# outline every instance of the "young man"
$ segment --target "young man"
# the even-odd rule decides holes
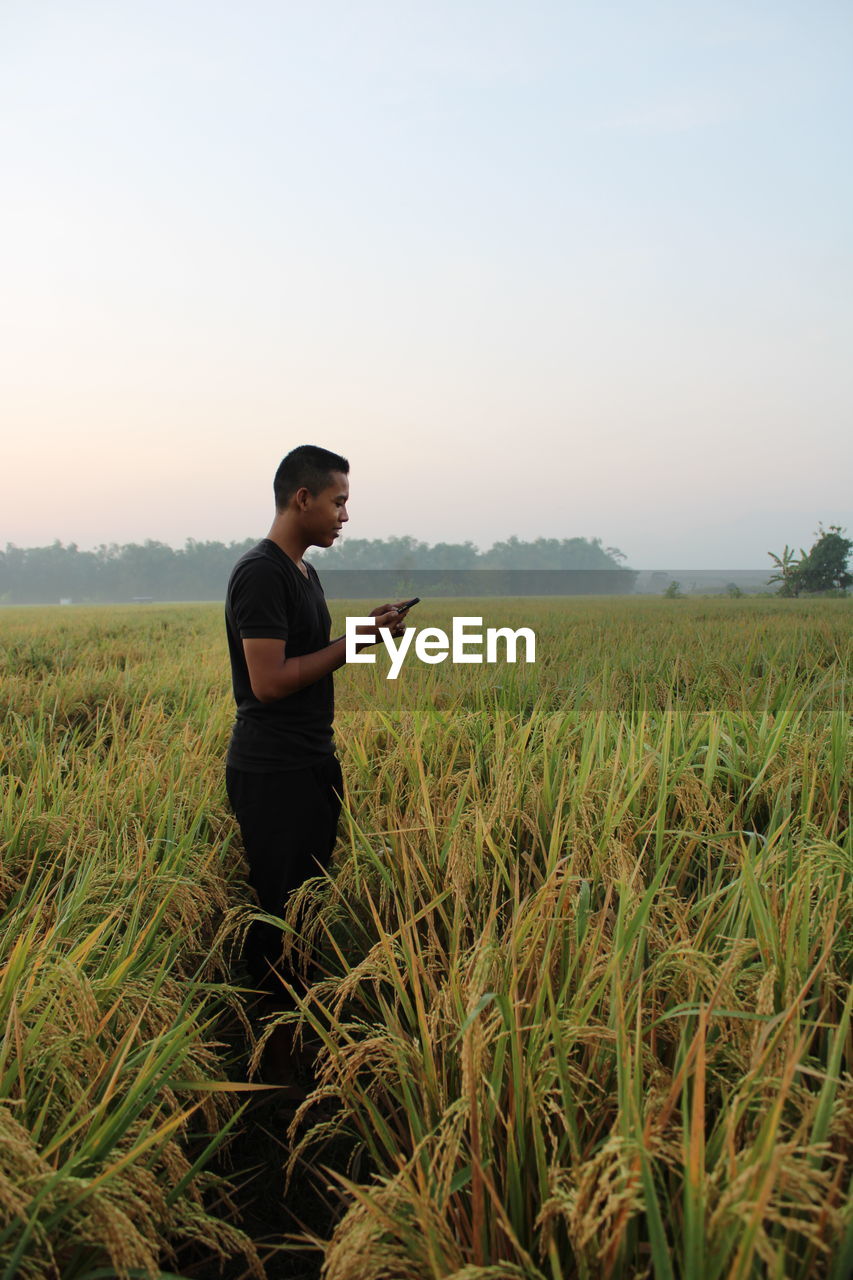
[[[347,520],[349,464],[345,458],[316,446],[299,446],[285,457],[274,476],[275,517],[267,537],[240,558],[229,579],[225,612],[236,712],[226,763],[226,789],[240,827],[252,885],[264,912],[280,917],[292,890],[329,863],[335,841],[343,781],[333,742],[333,672],[345,663],[345,637],[330,642],[330,617],[317,573],[302,557],[309,546],[331,547]],[[243,955],[255,984],[271,995],[283,998],[282,977],[296,985],[296,972],[282,963],[282,933],[276,926],[253,921]],[[377,630],[381,625],[400,635],[404,625],[397,606],[384,605],[372,611]]]

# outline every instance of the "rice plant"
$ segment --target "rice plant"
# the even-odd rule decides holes
[[[484,625],[533,625],[538,637],[536,666],[407,666],[390,682],[385,659],[339,673],[337,736],[348,791],[340,841],[329,875],[306,883],[288,914],[322,958],[322,976],[292,1016],[321,1043],[315,1092],[280,1138],[291,1178],[310,1167],[339,1188],[341,1215],[330,1236],[292,1242],[316,1247],[325,1280],[619,1277],[846,1277],[853,1264],[851,1017],[850,606],[845,600],[579,600],[424,602],[417,624],[448,627],[451,614],[484,615]],[[209,1160],[241,1118],[212,1029],[217,1007],[240,996],[223,981],[223,950],[245,917],[238,839],[224,799],[221,765],[231,712],[219,607],[4,611],[0,616],[0,832],[1,852],[0,1276],[176,1275],[194,1243],[262,1275],[262,1262],[230,1216]],[[349,1169],[325,1168],[330,1140],[349,1144]]]
[[[349,1207],[324,1253],[327,1280],[376,1276],[721,1276],[847,1274],[851,1247],[850,1154],[853,1096],[850,1074],[850,739],[844,692],[850,652],[849,610],[783,614],[775,604],[710,601],[674,619],[658,602],[574,603],[539,615],[542,668],[500,672],[498,690],[469,668],[420,672],[420,689],[388,691],[379,670],[351,689],[342,733],[349,767],[349,826],[335,874],[306,887],[328,974],[304,1003],[301,1017],[323,1041],[318,1093],[338,1101],[337,1118],[307,1131],[291,1126],[291,1171],[306,1157],[317,1160],[335,1127],[353,1140],[353,1173],[341,1185]],[[516,622],[531,607],[515,601]]]
[[[217,773],[210,756],[208,711],[201,690],[181,658],[166,670],[157,659],[195,627],[176,613],[138,627],[137,619],[100,611],[76,613],[69,624],[54,611],[4,613],[0,821],[2,920],[0,927],[0,1128],[0,1276],[14,1277],[158,1276],[192,1246],[222,1259],[241,1254],[257,1276],[263,1273],[253,1245],[227,1217],[210,1210],[228,1191],[204,1166],[237,1117],[209,1029],[215,1008],[204,970],[213,930],[229,904],[227,883],[230,828],[224,819]]]

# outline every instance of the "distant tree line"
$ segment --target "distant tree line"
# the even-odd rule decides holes
[[[142,544],[102,545],[89,552],[57,541],[46,547],[21,548],[9,543],[0,554],[0,604],[56,603],[64,599],[78,603],[119,602],[146,599],[161,601],[222,600],[233,563],[258,540],[249,538],[242,542],[188,541],[180,550],[151,539]],[[631,591],[635,572],[623,567],[624,555],[616,547],[603,547],[600,538],[540,539],[525,542],[513,537],[481,552],[471,542],[429,544],[407,536],[382,539],[347,539],[341,545],[308,554],[318,571],[392,571],[404,581],[420,571],[521,570],[564,571],[619,570],[611,582],[622,591]]]
[[[71,599],[75,602],[118,602],[147,597],[172,601],[222,598],[230,570],[236,559],[256,541],[251,538],[242,543],[197,542],[191,539],[179,551],[161,542],[149,540],[142,544],[102,545],[91,551],[80,550],[74,543],[64,545],[58,541],[46,547],[21,548],[9,543],[0,555],[0,600],[4,603],[55,603],[62,599]]]
[[[327,550],[311,552],[310,557],[317,568],[356,570],[477,570],[484,569],[507,570],[593,570],[618,568],[625,559],[624,553],[614,547],[603,547],[599,538],[588,539],[577,537],[569,539],[543,538],[525,542],[515,537],[494,544],[489,550],[482,552],[471,542],[428,544],[407,536],[376,540],[348,538],[340,544]]]

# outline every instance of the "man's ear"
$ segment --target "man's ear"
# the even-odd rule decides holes
[[[295,498],[297,506],[300,510],[303,510],[307,507],[308,501],[312,496],[310,489],[308,487],[304,486],[298,489],[295,494]]]

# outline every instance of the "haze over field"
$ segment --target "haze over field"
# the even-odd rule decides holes
[[[2,292],[0,543],[238,540],[267,531],[274,465],[292,445],[311,441],[345,452],[352,462],[351,537],[409,534],[429,542],[594,535],[624,551],[633,566],[768,567],[767,550],[811,544],[818,521],[853,527],[851,167],[853,12],[845,2],[585,3],[297,3],[251,0],[239,5],[7,0],[0,12],[0,160],[5,178],[0,230],[6,250]]]

